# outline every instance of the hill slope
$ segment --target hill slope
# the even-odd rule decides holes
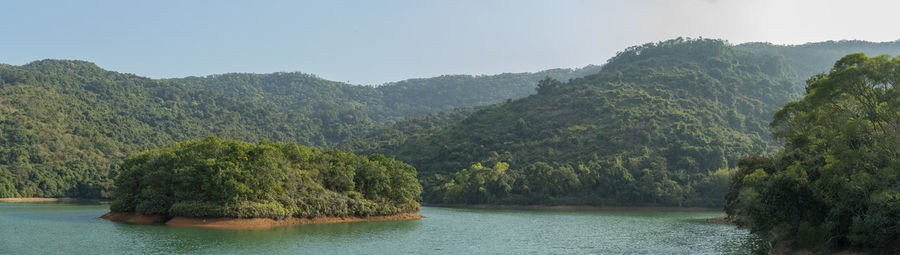
[[[657,204],[676,205],[680,204],[709,205],[718,203],[722,200],[704,195],[717,193],[709,189],[725,190],[727,174],[718,170],[734,166],[739,158],[748,154],[769,151],[775,147],[767,137],[768,115],[780,104],[792,98],[796,77],[778,57],[753,54],[738,50],[720,41],[706,40],[661,42],[630,48],[609,61],[600,73],[564,83],[550,79],[541,82],[536,95],[481,110],[437,134],[400,147],[396,154],[419,169],[423,176],[439,174],[429,181],[427,201],[457,203],[542,203]]]
[[[278,113],[262,107],[232,99],[210,91],[191,89],[171,82],[151,79],[103,70],[92,63],[76,61],[43,60],[20,66],[0,65],[0,197],[34,196],[39,197],[108,197],[116,169],[124,155],[172,142],[215,135],[252,141],[264,140],[297,141],[306,144],[315,144],[324,139],[317,123],[296,115]]]
[[[819,73],[825,72],[831,68],[833,63],[842,57],[848,54],[861,52],[873,56],[885,54],[894,55],[900,53],[900,40],[891,42],[879,42],[881,43],[855,40],[845,40],[841,41],[830,41],[804,44],[800,45],[774,45],[770,43],[748,43],[737,45],[736,48],[760,54],[783,56],[787,64],[797,72],[798,76],[804,83],[807,78]],[[801,84],[800,88],[806,87]]]
[[[495,75],[447,75],[430,78],[411,79],[390,83],[375,87],[354,85],[326,80],[312,75],[295,72],[289,73],[256,74],[236,73],[198,77],[190,77],[170,80],[190,87],[216,91],[231,97],[281,111],[305,115],[317,119],[322,119],[325,126],[334,126],[328,123],[345,123],[350,125],[349,129],[366,124],[402,119],[408,117],[444,111],[451,111],[457,108],[494,104],[509,99],[517,99],[533,93],[538,81],[548,76],[556,79],[565,80],[585,76],[599,71],[600,66],[589,66],[578,69],[554,69],[531,73],[507,73]],[[329,141],[339,141],[348,136],[334,137]],[[335,116],[322,115],[324,113],[336,113]]]
[[[382,92],[375,88],[338,83],[299,73],[251,74],[229,74],[198,78],[158,80],[104,70],[87,61],[44,60],[21,66],[0,65],[0,197],[109,197],[124,155],[174,142],[215,135],[254,142],[264,140],[297,142],[304,145],[328,148],[340,141],[358,136],[374,126],[376,121],[383,121],[411,114],[386,112]],[[448,89],[444,82],[433,82],[429,86],[410,83],[386,87],[399,88],[396,93],[427,93],[429,87]],[[453,108],[439,103],[430,108],[414,103],[404,103],[404,107],[420,110]],[[450,104],[487,103],[480,99],[457,98]],[[483,87],[502,92],[507,83],[500,82]],[[488,78],[463,76],[448,80],[482,80]],[[510,79],[526,79],[526,74],[515,74]],[[547,72],[567,74],[572,70],[556,70]],[[485,96],[476,92],[468,94],[452,94],[461,96],[472,95]],[[525,83],[508,83],[518,86],[529,86]],[[449,95],[434,92],[444,98]]]
[[[751,154],[770,152],[778,146],[770,139],[767,125],[773,110],[799,95],[808,74],[817,68],[827,69],[828,65],[844,54],[860,51],[900,54],[900,42],[877,43],[853,41],[813,43],[795,46],[780,46],[764,43],[751,43],[734,46],[715,40],[677,40],[632,47],[610,60],[598,74],[564,83],[551,80],[544,81],[537,95],[476,111],[470,116],[420,118],[382,127],[367,135],[343,144],[345,148],[360,152],[377,152],[395,155],[419,168],[426,190],[426,200],[433,203],[488,203],[667,204],[721,205],[730,174],[738,158]]]

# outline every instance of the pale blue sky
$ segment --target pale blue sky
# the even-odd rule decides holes
[[[875,41],[892,41],[900,38],[896,17],[900,5],[892,1],[691,0],[597,1],[558,0],[536,1],[496,1],[474,0],[440,1],[124,1],[0,1],[0,63],[19,65],[44,58],[88,60],[106,69],[156,78],[195,76],[231,72],[252,72],[301,71],[329,79],[357,84],[378,84],[410,78],[435,76],[443,74],[493,74],[601,64],[624,47],[682,36],[726,39],[733,43],[760,41],[788,44],[827,40],[856,39]]]

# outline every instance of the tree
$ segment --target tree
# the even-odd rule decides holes
[[[774,135],[785,142],[785,149],[770,158],[748,158],[734,179],[729,191],[727,212],[759,232],[768,233],[772,232],[779,241],[794,240],[797,246],[822,251],[848,249],[858,249],[888,254],[900,252],[900,162],[900,63],[900,58],[891,58],[885,55],[870,58],[860,53],[848,55],[836,62],[830,73],[813,76],[808,82],[807,93],[802,100],[789,103],[776,112],[772,125]]]

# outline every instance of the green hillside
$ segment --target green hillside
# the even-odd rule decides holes
[[[252,141],[266,140],[295,141],[305,144],[317,144],[324,139],[319,124],[304,117],[271,111],[266,108],[232,99],[215,92],[192,89],[167,81],[156,80],[104,70],[89,62],[77,61],[43,60],[20,66],[0,65],[0,197],[108,197],[118,166],[125,155],[175,141],[180,141],[214,135]]]
[[[381,127],[359,139],[353,139],[343,147],[363,153],[377,152],[393,155],[416,166],[422,176],[426,201],[434,203],[575,204],[699,205],[721,206],[729,179],[739,158],[752,154],[769,153],[780,147],[770,138],[768,126],[773,111],[790,100],[798,98],[804,87],[803,83],[815,69],[828,70],[828,65],[845,54],[859,51],[900,53],[900,42],[876,43],[856,41],[825,42],[791,46],[781,46],[764,43],[750,43],[733,46],[718,40],[686,40],[680,39],[628,48],[610,60],[599,73],[565,83],[550,79],[541,82],[536,95],[479,110],[447,126],[448,118],[421,118]]]
[[[378,91],[382,92],[384,103],[384,112],[391,114],[387,118],[394,119],[427,114],[437,112],[451,111],[460,107],[480,106],[499,103],[509,99],[518,99],[535,93],[535,89],[539,81],[546,77],[564,81],[585,76],[598,72],[602,67],[591,65],[583,68],[571,69],[553,69],[532,73],[507,73],[495,75],[481,75],[477,76],[465,75],[448,75],[430,78],[412,79],[382,85],[377,87]]]
[[[376,122],[399,118],[414,113],[397,113],[384,111],[385,105],[381,91],[369,86],[358,86],[329,81],[300,73],[250,74],[229,74],[198,78],[158,80],[104,70],[89,62],[62,60],[41,60],[21,66],[0,65],[0,197],[110,197],[119,166],[125,155],[174,142],[200,138],[212,135],[254,142],[265,140],[297,142],[304,145],[328,148],[343,140],[358,137],[375,126]],[[451,109],[461,104],[498,102],[505,99],[459,99],[452,106],[437,104],[428,107],[415,103],[404,105],[418,109]],[[444,83],[458,80],[481,81],[489,77],[460,76],[449,80],[445,77],[422,87],[449,89]],[[485,88],[502,92],[505,85],[530,86],[524,83],[486,82]],[[395,86],[406,87],[414,94],[430,94],[411,83]],[[486,95],[476,90],[451,96]],[[573,75],[570,69],[547,71],[563,75]],[[508,79],[525,80],[518,77],[532,74],[517,74]],[[433,95],[448,96],[436,91]],[[502,94],[512,97],[514,93]]]
[[[879,43],[873,42],[854,40],[843,40],[841,41],[831,41],[812,43],[797,45],[776,45],[769,43],[748,43],[737,45],[736,48],[753,52],[759,54],[779,55],[784,57],[787,64],[798,73],[803,82],[808,78],[819,73],[825,72],[831,68],[833,63],[847,54],[861,52],[874,56],[885,54],[894,55],[900,53],[900,40],[891,42],[883,42]],[[798,86],[802,89],[805,86]]]
[[[0,65],[0,197],[109,197],[124,155],[168,144],[213,135],[252,142],[267,140],[291,142],[322,148],[341,148],[357,152],[395,155],[419,169],[426,188],[426,199],[431,202],[476,203],[570,203],[609,204],[626,200],[636,204],[718,204],[724,181],[736,159],[751,153],[765,153],[778,146],[768,138],[766,126],[773,110],[803,90],[803,76],[822,65],[823,59],[843,51],[900,52],[897,42],[879,43],[848,41],[789,46],[746,44],[732,46],[715,40],[678,40],[629,48],[603,66],[481,76],[453,75],[400,81],[379,86],[360,86],[330,81],[303,73],[231,74],[159,80],[108,71],[84,61],[44,60],[20,66]],[[466,183],[475,171],[496,183],[492,189]],[[502,169],[508,163],[510,171],[495,171],[493,178],[481,168]],[[459,176],[452,174],[463,169],[470,169]]]
[[[589,66],[578,69],[554,69],[531,73],[507,73],[495,75],[447,75],[430,78],[412,79],[389,83],[378,86],[363,86],[331,81],[307,74],[297,72],[289,73],[256,74],[236,73],[176,79],[170,80],[190,87],[216,91],[237,99],[280,111],[293,113],[320,120],[324,126],[344,131],[343,135],[326,134],[330,142],[338,141],[357,133],[368,125],[420,115],[453,110],[457,108],[494,104],[510,99],[517,99],[534,93],[538,81],[548,76],[562,80],[581,77],[599,71],[600,66]]]
[[[453,203],[574,203],[605,204],[720,205],[727,183],[728,169],[745,155],[773,150],[775,146],[768,138],[767,126],[770,114],[776,107],[792,98],[796,77],[779,57],[750,54],[714,40],[676,40],[630,48],[611,59],[600,73],[562,83],[553,79],[542,80],[535,95],[481,110],[426,139],[417,139],[398,148],[394,153],[403,160],[412,163],[426,179],[426,201]]]

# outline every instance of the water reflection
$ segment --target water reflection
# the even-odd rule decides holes
[[[359,243],[363,240],[381,236],[386,237],[410,235],[419,229],[421,222],[413,220],[408,221],[361,222],[330,224],[320,224],[289,226],[262,230],[237,230],[194,228],[188,227],[174,227],[159,225],[142,225],[118,223],[114,223],[115,235],[119,236],[127,242],[131,242],[141,247],[147,247],[146,251],[153,253],[216,253],[220,252],[231,253],[242,251],[254,253],[267,252],[289,252],[296,249],[303,249],[309,246]]]

